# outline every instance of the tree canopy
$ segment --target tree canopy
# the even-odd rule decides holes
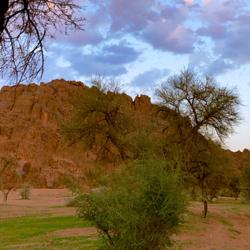
[[[93,82],[93,87],[85,89],[76,93],[74,104],[74,111],[70,119],[65,121],[62,127],[62,131],[66,138],[73,143],[80,141],[84,144],[86,149],[92,150],[96,153],[98,161],[116,161],[120,159],[124,159],[128,157],[128,150],[126,140],[126,136],[129,132],[132,126],[130,116],[124,111],[124,107],[122,107],[121,97],[118,93],[109,91],[111,87],[98,80]]]
[[[226,157],[223,156],[220,146],[216,145],[212,140],[218,138],[222,141],[226,137],[232,132],[234,126],[240,119],[238,108],[240,104],[239,98],[237,94],[234,90],[224,87],[220,87],[212,77],[206,77],[203,79],[193,72],[186,70],[177,75],[170,77],[160,88],[155,91],[160,100],[159,112],[162,118],[171,123],[171,125],[163,130],[171,140],[171,149],[175,145],[183,163],[183,174],[187,181],[199,187],[204,205],[204,217],[206,217],[207,211],[207,199],[212,199],[225,184],[223,174],[227,171],[221,167],[226,166]]]
[[[14,189],[20,186],[28,176],[30,169],[30,163],[24,163],[20,164],[20,163],[15,157],[9,156],[0,156],[0,191],[2,191],[4,200],[3,200],[6,204],[9,193]]]
[[[161,88],[156,90],[156,94],[160,99],[162,106],[167,107],[173,110],[178,114],[189,119],[194,132],[199,132],[211,138],[217,136],[221,139],[227,137],[232,130],[234,125],[240,120],[238,108],[240,104],[239,98],[233,89],[218,86],[214,78],[210,77],[201,78],[193,72],[186,70],[177,75],[170,77],[167,81],[162,84]]]

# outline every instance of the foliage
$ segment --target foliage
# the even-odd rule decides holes
[[[0,55],[1,59],[0,64],[0,70],[3,75],[11,78],[18,83],[21,81],[34,79],[37,77],[42,76],[44,70],[45,56],[45,44],[46,38],[51,38],[63,27],[65,27],[65,32],[67,32],[71,29],[77,30],[82,29],[84,19],[80,17],[79,12],[80,6],[76,4],[74,0],[38,0],[34,1],[26,0],[0,0]]]
[[[8,198],[9,193],[14,189],[20,186],[25,180],[28,174],[30,169],[30,164],[26,162],[23,166],[19,166],[18,162],[15,157],[9,156],[0,156],[0,190],[2,191],[3,195],[3,202],[6,203]]]
[[[163,162],[158,162],[154,160],[149,161],[140,161],[115,174],[105,190],[82,195],[81,202],[78,212],[80,217],[91,221],[95,224],[103,238],[103,249],[149,249],[164,249],[170,245],[170,235],[174,232],[181,221],[181,216],[185,207],[185,200],[182,192],[179,178],[177,174],[169,171],[167,165]]]
[[[126,144],[126,135],[130,132],[132,122],[128,114],[122,109],[121,96],[114,92],[109,92],[107,86],[102,86],[102,82],[95,82],[93,87],[84,89],[81,93],[78,92],[75,98],[75,104],[74,113],[71,118],[62,125],[62,132],[71,143],[80,141],[84,143],[86,149],[93,150],[96,152],[98,161],[117,161],[126,159],[128,156],[128,148]]]
[[[71,195],[70,199],[66,202],[67,207],[77,207],[79,202],[78,200],[79,196],[83,191],[83,184],[84,182],[82,178],[77,178],[71,175],[66,175],[68,176],[64,176],[64,178],[63,182],[67,189],[71,191]]]
[[[150,159],[155,158],[162,159],[165,157],[164,150],[164,141],[162,137],[161,133],[157,132],[157,129],[156,124],[145,124],[143,128],[139,129],[135,129],[133,133],[131,133],[128,137],[130,148],[133,155],[133,159],[141,160],[144,159]]]
[[[81,179],[77,179],[73,176],[68,176],[68,175],[64,177],[64,183],[67,188],[68,189],[72,192],[72,196],[76,196],[80,194],[81,192],[82,194],[83,189],[81,183],[82,180]]]
[[[240,182],[240,177],[236,175],[237,176],[232,176],[230,180],[228,185],[229,191],[230,196],[234,197],[236,200],[239,196],[241,191]]]
[[[25,184],[21,187],[20,194],[21,199],[25,200],[29,200],[30,196],[30,193],[31,189],[30,185],[26,184]]]
[[[205,218],[207,213],[207,200],[212,198],[217,195],[220,190],[225,184],[226,181],[224,177],[225,169],[224,169],[226,158],[219,146],[214,143],[215,135],[222,140],[231,132],[234,125],[240,120],[239,116],[238,107],[240,103],[238,96],[233,90],[223,87],[219,87],[213,78],[207,76],[204,80],[194,73],[187,70],[175,76],[169,78],[156,92],[161,102],[157,112],[163,119],[167,120],[167,124],[163,129],[164,134],[166,134],[168,139],[174,147],[169,146],[179,152],[179,157],[183,163],[183,173],[185,180],[191,181],[192,184],[197,185],[201,190],[204,207],[203,213]]]
[[[249,201],[250,201],[250,164],[246,165],[243,171],[241,179],[241,185],[242,193],[245,199]]]
[[[212,132],[214,132],[221,139],[227,136],[231,132],[233,127],[239,120],[239,116],[238,107],[240,103],[238,96],[234,91],[225,87],[219,87],[212,77],[207,77],[203,80],[194,73],[190,71],[186,70],[175,76],[169,78],[168,81],[161,85],[163,86],[155,91],[160,100],[163,107],[167,107],[183,117],[187,117],[190,121],[193,131],[199,132],[210,137]]]
[[[83,236],[79,237],[60,237],[55,233],[61,230],[79,228],[89,227],[92,225],[88,222],[80,220],[74,216],[54,216],[43,214],[44,215],[28,216],[12,218],[1,218],[0,220],[1,250],[16,249],[24,250],[31,249],[48,249],[52,250],[59,249],[83,249],[81,250],[92,249],[88,246],[93,245],[93,250],[97,240],[93,239],[88,239]]]
[[[17,162],[15,158],[9,157],[1,157],[0,160],[0,168],[1,166],[0,175],[0,190],[2,191],[3,195],[3,201],[6,205],[8,197],[8,196],[11,190],[13,189],[20,183],[21,179],[17,172]]]

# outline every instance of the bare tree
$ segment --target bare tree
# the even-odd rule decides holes
[[[13,80],[17,83],[21,81],[30,80],[41,77],[44,71],[45,55],[45,39],[49,37],[53,37],[56,31],[61,30],[61,27],[65,27],[66,32],[70,29],[79,30],[83,30],[84,19],[80,15],[80,6],[74,3],[74,0],[0,0],[0,73],[3,77],[7,77]]]
[[[206,77],[204,80],[200,78],[193,72],[186,70],[179,75],[171,77],[160,87],[162,88],[156,90],[156,95],[161,99],[161,106],[166,107],[174,111],[178,114],[189,119],[192,127],[192,132],[198,132],[210,138],[214,138],[214,136],[218,136],[222,140],[232,132],[233,127],[240,119],[238,109],[240,102],[237,94],[232,90],[225,87],[219,87],[216,82],[212,77]]]

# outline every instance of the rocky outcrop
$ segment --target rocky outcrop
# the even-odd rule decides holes
[[[242,150],[244,151],[231,152],[233,151],[227,150],[227,152],[228,156],[235,168],[235,169],[239,171],[239,173],[248,165],[250,164],[250,150],[246,149]]]
[[[96,156],[93,152],[86,152],[80,144],[69,145],[60,133],[60,127],[63,121],[70,115],[73,108],[73,103],[75,92],[89,88],[80,82],[59,80],[55,80],[47,84],[43,83],[39,85],[34,84],[2,87],[0,94],[0,155],[7,155],[14,156],[19,160],[30,164],[31,168],[32,182],[33,186],[48,187],[52,187],[59,186],[61,179],[65,174],[72,173],[76,176],[84,178],[84,170],[92,166]],[[152,114],[154,108],[149,97],[144,95],[138,96],[134,99],[124,93],[119,95],[123,108],[133,116],[135,124],[138,128],[142,128],[154,121]],[[250,151],[246,150],[243,152],[234,152],[228,151],[229,158],[233,161],[237,169],[241,171],[245,164],[250,161]]]
[[[31,164],[32,179],[35,186],[50,186],[48,187],[58,186],[61,176],[65,175],[68,171],[72,172],[76,175],[81,175],[83,170],[95,157],[92,152],[84,152],[81,145],[75,144],[69,146],[60,133],[60,124],[69,116],[73,106],[73,97],[76,92],[87,88],[83,83],[70,81],[59,80],[55,80],[47,84],[43,83],[39,85],[34,84],[2,87],[0,94],[0,154],[11,155],[19,159]],[[136,97],[134,101],[127,94],[121,94],[121,99],[125,107],[132,112],[144,114],[140,116],[139,123],[143,122],[152,110],[152,106],[149,97],[145,96]]]
[[[63,139],[59,132],[59,127],[64,118],[69,114],[72,108],[72,97],[74,92],[85,87],[82,83],[74,82],[67,82],[60,80],[56,80],[46,84],[42,83],[38,85],[33,84],[3,87],[0,93],[0,154],[12,155],[27,162],[31,162],[33,178],[37,185],[42,185],[53,186],[61,173],[63,172],[66,165],[70,165],[77,170],[78,164],[74,159],[74,155],[67,156],[68,150],[65,150]],[[85,154],[78,154],[77,158],[83,159]]]

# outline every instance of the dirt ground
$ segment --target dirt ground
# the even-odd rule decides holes
[[[226,200],[219,203],[209,204],[209,213],[206,219],[201,218],[202,205],[199,203],[192,203],[189,209],[189,215],[179,232],[175,235],[176,245],[174,249],[195,250],[250,250],[250,205],[240,203],[242,202]]]
[[[201,218],[202,204],[198,202],[193,202],[191,203],[187,213],[184,217],[184,221],[179,231],[173,238],[175,242],[173,249],[176,250],[250,250],[250,205],[244,204],[242,202],[227,199],[209,205],[209,213],[206,219]],[[71,197],[71,193],[65,189],[33,189],[31,192],[30,200],[21,200],[17,191],[12,193],[9,198],[8,205],[0,205],[0,218],[5,218],[21,216],[40,215],[75,215],[75,209],[70,207],[65,206]],[[55,234],[67,237],[96,234],[96,228],[79,228],[56,231]],[[0,196],[0,201],[1,203],[2,196]]]
[[[1,203],[3,199],[2,194],[0,194],[0,218],[14,217],[21,216],[44,215],[75,215],[75,208],[70,207],[66,207],[67,202],[71,199],[71,192],[66,189],[31,189],[30,200],[24,200],[20,199],[19,191],[11,192],[9,196],[7,205],[4,205]]]

